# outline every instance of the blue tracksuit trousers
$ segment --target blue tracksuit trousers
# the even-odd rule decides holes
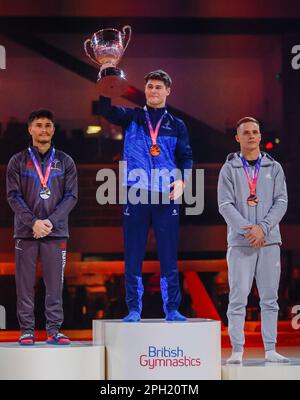
[[[181,299],[177,262],[177,254],[179,223],[179,205],[172,202],[169,204],[137,204],[135,205],[128,203],[124,205],[123,220],[124,236],[125,258],[125,273],[126,301],[129,311],[136,311],[141,313],[142,309],[142,296],[144,291],[142,281],[142,265],[147,242],[148,232],[152,224],[154,231],[157,244],[158,255],[160,263],[161,275],[160,283],[164,309],[165,313],[178,309]]]

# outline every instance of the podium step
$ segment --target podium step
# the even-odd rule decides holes
[[[108,380],[177,380],[181,379],[198,380],[204,379],[211,380],[221,380],[221,325],[219,321],[204,319],[191,319],[185,322],[167,322],[163,320],[148,319],[137,323],[125,323],[119,320],[93,320],[93,338],[94,344],[106,347],[106,376]]]
[[[0,380],[101,380],[105,379],[105,364],[104,360],[105,356],[104,346],[94,345],[90,342],[72,342],[72,344],[67,346],[58,346],[48,345],[44,342],[38,342],[33,346],[20,346],[17,342],[2,343],[0,345]]]
[[[300,380],[300,358],[292,360],[289,364],[270,363],[266,363],[263,359],[256,359],[248,360],[244,361],[242,365],[222,365],[222,380]]]

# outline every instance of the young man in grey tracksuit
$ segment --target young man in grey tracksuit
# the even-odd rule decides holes
[[[258,121],[253,118],[247,117],[240,120],[237,125],[236,141],[240,144],[240,152],[229,154],[219,174],[218,187],[218,207],[228,226],[228,245],[227,258],[230,290],[228,312],[228,331],[233,349],[232,354],[226,363],[241,363],[243,355],[245,314],[248,297],[255,277],[260,299],[262,330],[266,361],[273,362],[288,362],[289,360],[276,352],[275,348],[277,333],[278,304],[277,304],[280,275],[280,252],[281,238],[279,228],[279,223],[287,210],[287,193],[284,173],[280,164],[267,154],[260,151],[261,134]]]

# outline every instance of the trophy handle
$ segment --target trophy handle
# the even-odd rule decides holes
[[[128,33],[126,45],[125,46],[123,52],[124,53],[130,41],[132,32],[131,26],[127,25],[122,28],[122,29],[124,37],[126,37],[126,29],[127,29],[129,33]]]
[[[89,54],[88,43],[89,45],[91,41],[92,40],[89,39],[85,40],[84,45],[85,52],[86,54],[91,60],[92,61],[99,66],[100,65],[101,67],[101,64],[100,64],[96,61],[95,60],[92,56],[91,58],[90,52]],[[90,46],[91,48],[91,45]]]

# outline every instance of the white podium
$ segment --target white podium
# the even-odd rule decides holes
[[[58,346],[48,345],[42,342],[38,342],[33,346],[21,346],[17,343],[0,343],[0,380],[103,380],[105,377],[105,352],[103,346],[92,345],[92,342],[72,342],[72,344],[67,346]]]
[[[150,380],[199,380],[203,379],[210,380],[221,380],[221,329],[220,322],[206,319],[191,319],[185,322],[167,322],[163,320],[143,320],[137,323],[126,323],[119,320],[93,320],[93,341],[94,345],[106,346],[106,379],[113,380],[133,380],[137,379]]]
[[[222,379],[225,380],[294,380],[300,380],[300,359],[293,359],[290,363],[286,364],[276,363],[268,363],[263,360],[259,359],[249,359],[244,361],[242,365],[222,365]]]

